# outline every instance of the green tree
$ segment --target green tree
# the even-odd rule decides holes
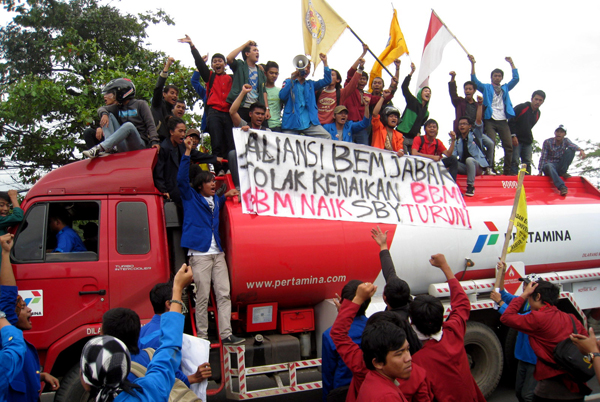
[[[146,46],[146,28],[151,24],[173,24],[172,19],[161,10],[135,15],[121,13],[117,8],[100,4],[95,0],[30,0],[26,2],[19,0],[0,0],[5,10],[16,13],[13,21],[0,30],[0,84],[3,88],[0,104],[0,167],[19,169],[20,180],[29,183],[35,182],[44,172],[77,159],[76,152],[84,147],[82,132],[97,120],[96,109],[103,104],[101,88],[112,79],[126,76],[136,84],[137,98],[150,100],[155,83],[167,57],[164,53],[149,50]],[[189,81],[193,70],[174,63],[168,82],[180,86],[180,95],[190,107],[195,103],[195,93]]]

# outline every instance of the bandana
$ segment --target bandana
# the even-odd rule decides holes
[[[93,338],[83,348],[80,364],[81,373],[85,383],[100,390],[96,398],[96,402],[105,402],[116,398],[123,389],[122,384],[130,372],[131,366],[131,358],[128,350],[124,343],[118,339],[111,336],[106,335]]]

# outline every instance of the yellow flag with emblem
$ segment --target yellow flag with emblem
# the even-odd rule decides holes
[[[319,53],[327,54],[331,49],[334,43],[337,41],[348,25],[325,0],[302,0],[302,27],[304,43],[304,51],[306,55],[310,55],[315,68],[320,63]]]
[[[525,250],[527,240],[529,236],[528,227],[527,206],[526,202],[525,187],[523,186],[519,197],[519,201],[517,207],[514,223],[517,229],[517,233],[512,245],[508,248],[507,253],[519,252],[524,252]]]
[[[404,36],[399,26],[397,18],[397,11],[394,9],[393,17],[391,22],[388,42],[386,47],[379,57],[379,59],[386,67],[393,63],[395,59],[399,58],[401,55],[409,53],[407,47]],[[382,76],[382,65],[376,61],[370,73],[369,87],[370,89],[374,78]]]

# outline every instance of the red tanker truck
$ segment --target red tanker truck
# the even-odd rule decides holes
[[[154,284],[170,280],[174,268],[185,259],[177,246],[181,233],[181,223],[175,209],[153,185],[152,171],[157,159],[155,149],[118,154],[72,163],[48,173],[31,188],[22,204],[26,217],[15,231],[15,242],[11,257],[20,293],[33,311],[32,328],[25,337],[38,348],[42,369],[62,379],[57,401],[81,400],[78,363],[81,350],[89,338],[98,334],[103,313],[113,307],[127,307],[137,311],[144,324],[154,315],[147,295]],[[236,200],[228,200],[221,217],[221,231],[231,279],[232,322],[235,331],[245,335],[246,343],[233,346],[212,345],[211,354],[214,381],[209,384],[209,395],[225,390],[228,398],[239,400],[320,389],[320,341],[322,332],[334,322],[335,309],[330,299],[350,278],[381,283],[378,247],[369,236],[374,223],[261,216],[242,213],[242,205]],[[502,326],[489,296],[515,192],[517,177],[477,177],[477,196],[466,200],[472,230],[382,224],[382,230],[388,230],[390,249],[399,276],[407,280],[414,294],[431,293],[448,306],[448,292],[438,271],[429,267],[428,256],[442,251],[471,299],[472,311],[465,343],[472,362],[472,372],[486,396],[494,390],[504,367],[508,367],[515,335]],[[569,197],[560,197],[548,178],[528,176],[526,182],[530,233],[526,253],[508,255],[509,274],[515,277],[535,272],[562,286],[560,307],[577,314],[583,322],[592,309],[600,307],[600,250],[596,239],[600,225],[600,192],[587,181],[576,176],[568,180]],[[98,226],[97,235],[84,240],[89,251],[76,253],[49,253],[55,237],[48,231],[48,217],[54,208],[67,209],[72,216],[74,229],[91,223]],[[230,174],[219,179],[224,187],[234,187]],[[459,186],[464,189],[466,180],[459,178]],[[211,318],[218,313],[209,306]]]

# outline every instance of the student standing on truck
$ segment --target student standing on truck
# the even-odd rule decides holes
[[[567,179],[571,177],[568,173],[568,169],[574,158],[575,151],[578,151],[582,160],[586,156],[584,150],[566,138],[567,131],[564,125],[560,125],[554,132],[554,137],[544,141],[540,160],[538,165],[539,171],[539,175],[543,175],[550,176],[554,184],[559,190],[561,196],[567,196],[568,190],[562,178]]]
[[[416,98],[409,90],[409,85],[416,68],[415,64],[411,62],[411,71],[406,77],[401,86],[404,97],[406,101],[406,107],[403,113],[397,128],[402,134],[404,138],[404,149],[407,154],[411,153],[413,139],[419,135],[421,127],[428,118],[429,114],[428,110],[428,106],[431,96],[431,89],[428,87],[419,88]]]
[[[512,169],[512,174],[518,174],[520,162],[527,165],[527,174],[531,174],[532,157],[533,149],[533,138],[532,129],[540,118],[541,113],[539,109],[545,100],[546,95],[542,90],[537,90],[532,95],[531,102],[526,102],[518,105],[514,108],[515,116],[508,121],[511,132],[513,148]]]
[[[161,344],[148,365],[146,375],[131,382],[127,380],[131,367],[131,359],[129,351],[123,342],[111,336],[104,335],[93,338],[87,342],[83,349],[80,361],[81,379],[82,386],[98,401],[108,402],[141,401],[167,401],[175,380],[175,372],[180,365],[181,357],[181,350],[185,317],[181,313],[183,304],[181,300],[182,291],[192,282],[192,275],[190,267],[184,264],[175,276],[173,286],[171,311],[164,314],[161,320]]]
[[[157,131],[161,141],[169,138],[169,135],[167,124],[167,117],[174,114],[174,108],[178,98],[179,89],[174,85],[165,85],[170,66],[176,61],[173,57],[168,57],[162,70],[159,75],[157,82],[153,91],[153,95],[151,103],[151,109],[154,119]]]
[[[181,158],[185,152],[185,147],[183,143],[186,133],[186,126],[183,120],[177,117],[168,117],[167,122],[169,137],[162,142],[160,148],[157,162],[153,172],[154,182],[158,190],[162,192],[165,197],[174,201],[180,208],[182,204],[177,184],[177,174]],[[200,163],[215,163],[220,162],[222,158],[197,151],[193,148],[190,155],[192,161]]]
[[[568,338],[572,334],[574,325],[576,325],[577,333],[588,336],[584,326],[573,315],[560,311],[555,305],[558,300],[560,293],[558,286],[543,280],[528,283],[520,297],[515,298],[509,305],[501,317],[501,323],[529,335],[529,342],[538,359],[536,365],[534,376],[538,383],[534,392],[534,401],[556,401],[560,400],[581,401],[592,391],[585,383],[576,383],[568,372],[556,366],[553,354],[554,350],[558,343]],[[527,301],[532,309],[530,314],[520,316],[519,311]]]
[[[6,234],[0,237],[0,245],[2,249],[2,259],[0,269],[0,310],[6,314],[6,319],[19,330],[23,331],[32,330],[31,318],[32,311],[18,294],[18,290],[10,259],[10,251],[14,243],[12,234]],[[27,350],[24,354],[24,361],[21,370],[15,375],[8,388],[8,401],[15,402],[35,402],[39,401],[40,381],[50,384],[51,390],[56,391],[59,387],[59,381],[51,375],[40,370],[40,364],[36,347],[25,340]]]
[[[423,348],[413,356],[413,363],[422,366],[426,370],[434,400],[443,401],[453,400],[486,402],[471,373],[469,361],[464,346],[464,339],[466,331],[466,326],[470,313],[470,302],[462,287],[454,275],[443,254],[436,254],[431,257],[430,264],[440,269],[446,277],[450,292],[451,313],[444,322],[444,307],[439,299],[429,295],[421,295],[416,297],[410,305],[410,315],[412,324],[423,343]]]
[[[181,160],[177,178],[178,185],[183,204],[184,214],[183,230],[181,242],[181,246],[189,249],[188,253],[196,287],[196,309],[195,313],[197,336],[208,340],[208,315],[207,310],[208,300],[212,279],[217,304],[219,336],[224,343],[237,344],[245,340],[232,334],[230,318],[231,314],[231,307],[229,275],[219,234],[219,213],[225,202],[225,198],[239,195],[239,190],[231,189],[223,196],[215,196],[216,185],[214,176],[211,172],[202,171],[195,176],[191,187],[189,181],[189,174],[190,158],[192,147],[192,138],[186,138],[185,143],[186,150]]]

